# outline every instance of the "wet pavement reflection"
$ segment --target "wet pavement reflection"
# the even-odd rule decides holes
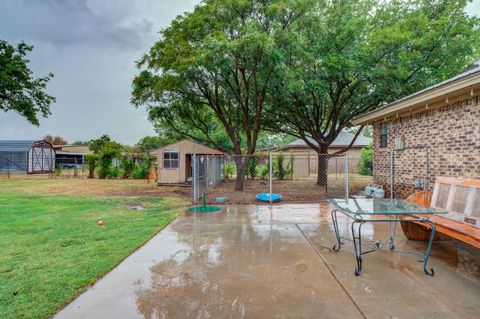
[[[55,318],[384,318],[477,318],[480,311],[480,285],[475,281],[457,272],[459,259],[453,242],[436,243],[432,253],[432,265],[436,271],[436,277],[425,276],[414,256],[377,252],[365,256],[363,276],[357,277],[353,274],[354,264],[353,246],[348,244],[338,253],[332,251],[334,235],[329,206],[327,202],[313,205],[244,206],[226,207],[219,213],[201,214],[185,214],[180,217],[59,313]],[[366,241],[387,235],[389,226],[382,224],[364,226],[364,237]],[[424,249],[424,243],[409,242],[399,233],[397,247]],[[340,231],[347,235],[350,228],[348,220],[340,219]]]

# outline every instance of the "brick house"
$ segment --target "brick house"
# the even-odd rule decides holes
[[[357,125],[372,125],[374,133],[374,152],[373,167],[374,183],[383,186],[388,197],[392,189],[395,197],[405,197],[421,189],[432,190],[437,176],[480,178],[480,61],[477,61],[457,76],[403,98],[364,115],[353,122]]]

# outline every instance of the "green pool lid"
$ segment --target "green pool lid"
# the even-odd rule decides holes
[[[204,213],[217,212],[221,210],[221,207],[217,206],[212,206],[206,205],[208,206],[196,206],[188,208],[188,211],[192,213]]]

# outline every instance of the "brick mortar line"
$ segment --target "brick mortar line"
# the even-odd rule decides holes
[[[295,225],[306,240],[314,251],[315,253],[324,264],[334,278],[342,289],[346,294],[351,301],[364,319],[367,319],[367,317],[356,302],[343,285],[330,267],[313,244],[309,238],[302,230],[298,225],[299,224],[295,224]]]

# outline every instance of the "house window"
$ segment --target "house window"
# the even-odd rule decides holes
[[[179,164],[179,159],[178,152],[164,152],[163,155],[163,167],[166,168],[178,168]]]
[[[387,147],[388,131],[388,126],[386,122],[380,124],[380,146],[381,148],[385,148]]]

